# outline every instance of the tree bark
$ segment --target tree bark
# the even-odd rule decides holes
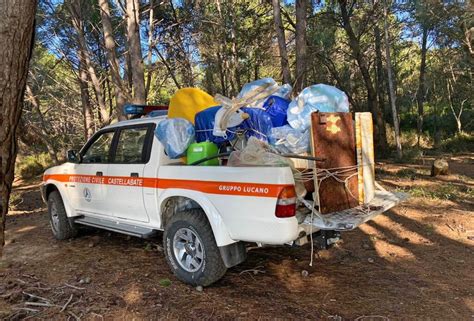
[[[83,113],[84,135],[85,139],[87,140],[92,136],[94,132],[93,123],[93,117],[92,110],[90,102],[90,97],[88,87],[88,74],[85,69],[85,62],[80,60],[79,67],[79,74],[78,81],[81,93],[81,101]]]
[[[239,68],[238,50],[237,46],[236,23],[236,17],[234,11],[234,5],[233,0],[228,0],[228,4],[232,10],[230,10],[231,24],[230,32],[231,38],[231,42],[232,60],[231,58],[233,80],[236,85],[238,91],[240,91],[241,86],[242,87],[240,79]]]
[[[154,26],[154,2],[153,0],[149,0],[149,20],[148,41],[147,64],[147,75],[145,85],[145,100],[147,100],[151,84],[153,70],[152,61],[153,53],[152,49],[155,44],[154,37],[153,38]]]
[[[418,114],[417,121],[417,128],[418,138],[417,143],[419,147],[420,144],[420,140],[423,129],[424,108],[425,88],[426,61],[427,48],[428,28],[425,26],[423,26],[422,35],[421,58],[420,70],[419,77],[419,85],[417,95]]]
[[[392,68],[389,37],[388,28],[387,17],[388,13],[387,7],[386,0],[384,0],[384,37],[385,41],[386,61],[387,72],[389,89],[390,100],[392,113],[394,130],[395,134],[395,139],[397,154],[397,156],[400,160],[402,157],[402,148],[400,138],[400,130],[399,125],[398,114],[396,106],[396,98],[393,81]]]
[[[350,47],[359,67],[367,92],[367,102],[368,108],[373,114],[375,121],[375,132],[377,149],[384,153],[387,148],[387,141],[386,137],[385,124],[382,113],[377,103],[377,95],[372,80],[368,64],[364,55],[360,47],[360,43],[358,38],[355,34],[350,21],[350,15],[347,9],[347,0],[338,0],[341,11],[341,16],[344,30],[345,30],[348,37]]]
[[[306,34],[307,10],[308,0],[296,0],[296,28],[295,32],[296,42],[296,72],[295,81],[294,92],[299,93],[303,88],[305,84],[306,76],[306,61],[307,51]]]
[[[123,107],[130,96],[128,91],[120,75],[120,67],[116,52],[116,47],[113,35],[113,29],[110,17],[110,12],[108,0],[99,0],[100,11],[104,37],[104,42],[107,53],[107,58],[110,72],[112,77],[112,81],[114,84],[114,89],[116,101],[116,109],[118,120],[125,120],[126,118],[123,113]]]
[[[130,63],[133,87],[133,102],[139,104],[146,104],[146,96],[144,72],[141,44],[139,25],[140,20],[139,16],[140,4],[139,0],[127,0],[127,32],[129,45]]]
[[[177,58],[177,62],[181,65],[179,69],[182,76],[182,83],[187,87],[194,87],[194,77],[192,68],[192,64],[190,56],[184,45],[184,39],[183,32],[181,26],[182,22],[179,18],[175,7],[171,0],[169,3],[171,7],[175,24],[176,26],[175,30],[177,41],[175,40],[173,41],[175,46],[178,53]]]
[[[1,213],[0,218],[0,258],[3,252],[5,223],[14,175],[14,168],[17,152],[17,128],[23,108],[23,98],[28,72],[28,67],[34,39],[34,19],[37,4],[35,0],[0,0],[0,107],[0,179],[1,183],[0,194]]]
[[[280,57],[280,61],[282,72],[283,82],[287,84],[291,84],[291,76],[288,57],[284,27],[282,22],[281,15],[280,0],[272,0],[274,21],[275,32],[276,32],[278,43]]]
[[[386,115],[385,98],[385,87],[383,61],[382,57],[381,40],[380,30],[377,24],[374,28],[375,43],[376,65],[376,86],[378,101],[378,105],[384,116]]]
[[[84,32],[84,20],[81,11],[80,0],[73,0],[71,4],[67,6],[68,9],[71,15],[72,24],[76,32],[79,48],[78,53],[79,59],[83,61],[84,67],[86,68],[93,86],[99,110],[101,122],[102,126],[110,122],[110,118],[105,101],[105,97],[100,82],[90,58],[90,52],[86,40]]]

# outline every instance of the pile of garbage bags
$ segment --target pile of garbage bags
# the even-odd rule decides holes
[[[166,154],[173,159],[184,157],[189,146],[192,142],[200,143],[209,142],[216,144],[219,148],[231,145],[238,139],[245,139],[247,144],[252,141],[251,146],[257,146],[257,141],[261,141],[280,153],[302,154],[309,152],[310,140],[310,114],[315,111],[330,112],[349,112],[349,106],[348,99],[345,93],[334,87],[323,84],[309,86],[293,99],[290,97],[292,89],[289,84],[279,85],[271,78],[264,78],[246,84],[235,98],[231,99],[220,95],[213,97],[196,88],[188,88],[180,89],[171,100],[167,119],[159,123],[155,133],[157,137],[164,146]],[[249,156],[243,150],[231,157],[228,164],[239,163],[241,158]],[[281,160],[272,158],[277,164],[281,164]]]

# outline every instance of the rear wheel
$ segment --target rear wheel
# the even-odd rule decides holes
[[[77,229],[67,216],[63,202],[62,198],[58,191],[52,191],[48,197],[48,212],[50,221],[51,229],[55,238],[59,240],[64,240],[72,238],[77,235]]]
[[[222,259],[218,248],[215,241],[211,227],[203,211],[199,209],[193,209],[180,212],[172,216],[165,229],[163,242],[164,244],[166,257],[169,265],[176,277],[187,284],[207,286],[217,281],[224,275],[227,270]]]

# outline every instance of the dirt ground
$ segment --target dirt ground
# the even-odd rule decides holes
[[[261,319],[274,318],[342,320],[346,319],[371,320],[404,319],[473,320],[474,313],[474,153],[450,158],[451,175],[438,178],[428,177],[430,159],[417,165],[397,165],[380,162],[377,167],[378,179],[387,188],[405,190],[414,195],[408,201],[355,230],[343,234],[343,241],[331,249],[318,252],[310,268],[310,246],[298,248],[282,247],[260,248],[250,251],[246,262],[229,270],[221,281],[201,291],[176,281],[164,259],[160,238],[151,242],[104,231],[86,230],[77,239],[62,242],[54,240],[51,234],[44,204],[40,200],[38,183],[16,183],[14,202],[17,206],[8,217],[5,253],[0,262],[0,318],[11,320],[31,318],[36,319],[148,320],[160,318],[187,319]]]

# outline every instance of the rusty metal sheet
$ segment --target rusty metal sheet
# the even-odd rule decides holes
[[[358,183],[356,154],[354,130],[354,125],[352,113],[328,113],[316,112],[311,114],[311,144],[313,156],[326,159],[316,164],[318,175],[317,184],[315,184],[315,188],[319,195],[320,213],[325,214],[352,208],[358,206]],[[323,180],[320,176],[327,176]],[[337,177],[330,176],[331,174]]]

